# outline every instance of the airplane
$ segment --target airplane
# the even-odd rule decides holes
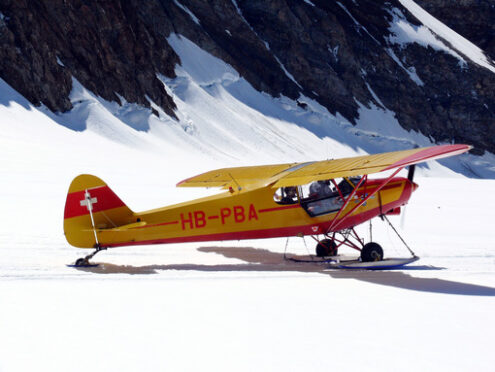
[[[418,259],[403,240],[413,257],[408,260],[385,262],[382,246],[375,242],[365,243],[356,232],[355,227],[377,217],[400,213],[400,208],[406,204],[418,186],[413,180],[415,164],[456,155],[469,151],[472,147],[464,144],[435,146],[331,160],[217,169],[178,182],[177,187],[218,187],[225,190],[219,194],[144,212],[133,212],[100,178],[90,175],[79,175],[70,183],[64,211],[64,233],[69,244],[81,248],[93,248],[95,251],[71,265],[76,267],[97,266],[88,260],[103,249],[125,246],[193,242],[311,236],[316,242],[316,258],[325,262],[337,262],[338,249],[345,246],[358,250],[361,256],[348,264],[338,264],[339,268],[383,268],[407,264]],[[370,179],[369,174],[387,172],[383,178]],[[408,177],[397,177],[398,172],[408,167]],[[310,261],[315,261],[311,254]]]

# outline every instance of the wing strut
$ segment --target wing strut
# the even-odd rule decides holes
[[[393,174],[383,181],[381,185],[372,192],[365,198],[362,200],[353,208],[346,214],[337,222],[337,219],[341,213],[347,205],[356,192],[358,188],[361,184],[363,180],[366,176],[362,178],[359,184],[355,188],[339,211],[329,228],[328,227],[327,233],[332,231],[336,231],[337,227],[344,222],[346,218],[352,214],[356,209],[360,207],[365,203],[373,196],[382,189],[385,185],[389,183],[394,176],[401,171],[405,167],[399,167]]]
[[[336,223],[337,220],[340,215],[347,206],[351,200],[357,192],[358,188],[367,180],[367,175],[364,175],[359,182],[354,188],[353,190],[344,203],[338,212],[329,228],[328,227],[327,233],[331,231]],[[349,214],[346,214],[339,223],[346,218]],[[340,194],[341,194],[339,187],[338,186],[336,187]]]

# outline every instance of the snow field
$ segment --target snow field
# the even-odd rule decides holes
[[[435,162],[417,170],[419,187],[405,213],[405,227],[401,231],[409,245],[422,259],[405,269],[385,272],[356,272],[328,270],[325,266],[283,262],[285,239],[120,248],[99,253],[94,260],[103,264],[95,269],[75,269],[64,266],[89,252],[70,247],[63,237],[62,223],[65,198],[70,181],[81,172],[99,175],[136,212],[209,194],[215,190],[175,188],[177,181],[217,167],[343,157],[431,144],[424,136],[402,130],[386,108],[361,106],[361,118],[356,128],[305,97],[300,98],[311,108],[305,111],[285,97],[274,99],[254,90],[232,68],[208,55],[184,38],[172,35],[171,43],[182,59],[175,80],[161,78],[177,104],[179,121],[151,116],[151,111],[123,102],[122,106],[107,102],[85,90],[76,80],[71,97],[75,107],[70,113],[54,114],[35,108],[0,80],[0,208],[0,371],[149,371],[265,371],[336,370],[343,371],[492,370],[495,359],[491,350],[495,304],[495,259],[492,228],[495,181],[464,178],[451,169],[488,176],[494,174],[493,154],[480,158],[465,156],[444,161],[451,170]],[[387,256],[408,255],[386,225],[376,219],[373,239],[383,245]],[[292,254],[307,253],[303,239],[290,238],[288,251]],[[369,226],[360,226],[358,230],[367,239]],[[203,69],[192,62],[202,60],[211,68]],[[307,248],[313,253],[314,243],[306,238]],[[401,217],[390,217],[397,227]],[[387,123],[385,131],[376,123]]]

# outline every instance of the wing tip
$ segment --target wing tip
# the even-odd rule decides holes
[[[471,150],[473,146],[465,144],[455,144],[451,145],[442,145],[419,148],[417,149],[418,151],[398,161],[382,170],[384,171],[392,169],[394,168],[403,167],[414,164],[425,162],[431,160],[435,160],[458,155],[462,154]]]

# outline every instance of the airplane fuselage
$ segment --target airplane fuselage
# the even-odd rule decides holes
[[[111,208],[98,212],[98,202],[103,203],[107,195],[105,189],[109,186],[94,187],[88,191],[96,201],[92,213],[99,245],[103,247],[192,242],[251,239],[324,234],[353,227],[380,215],[385,214],[407,203],[416,185],[405,178],[397,177],[388,181],[384,187],[351,213],[354,208],[384,183],[384,179],[367,180],[356,191],[342,211],[335,210],[312,217],[308,210],[308,202],[299,198],[298,203],[283,205],[274,200],[274,189],[268,186],[249,191],[229,192],[162,208],[138,213],[132,212],[123,217],[119,209],[126,208],[117,196]],[[72,245],[83,248],[92,248],[96,243],[93,230],[88,227],[89,212],[83,213],[86,207],[81,192],[69,194],[68,200],[79,208],[80,214],[75,213],[66,219],[66,237]],[[77,234],[77,226],[87,226]]]

